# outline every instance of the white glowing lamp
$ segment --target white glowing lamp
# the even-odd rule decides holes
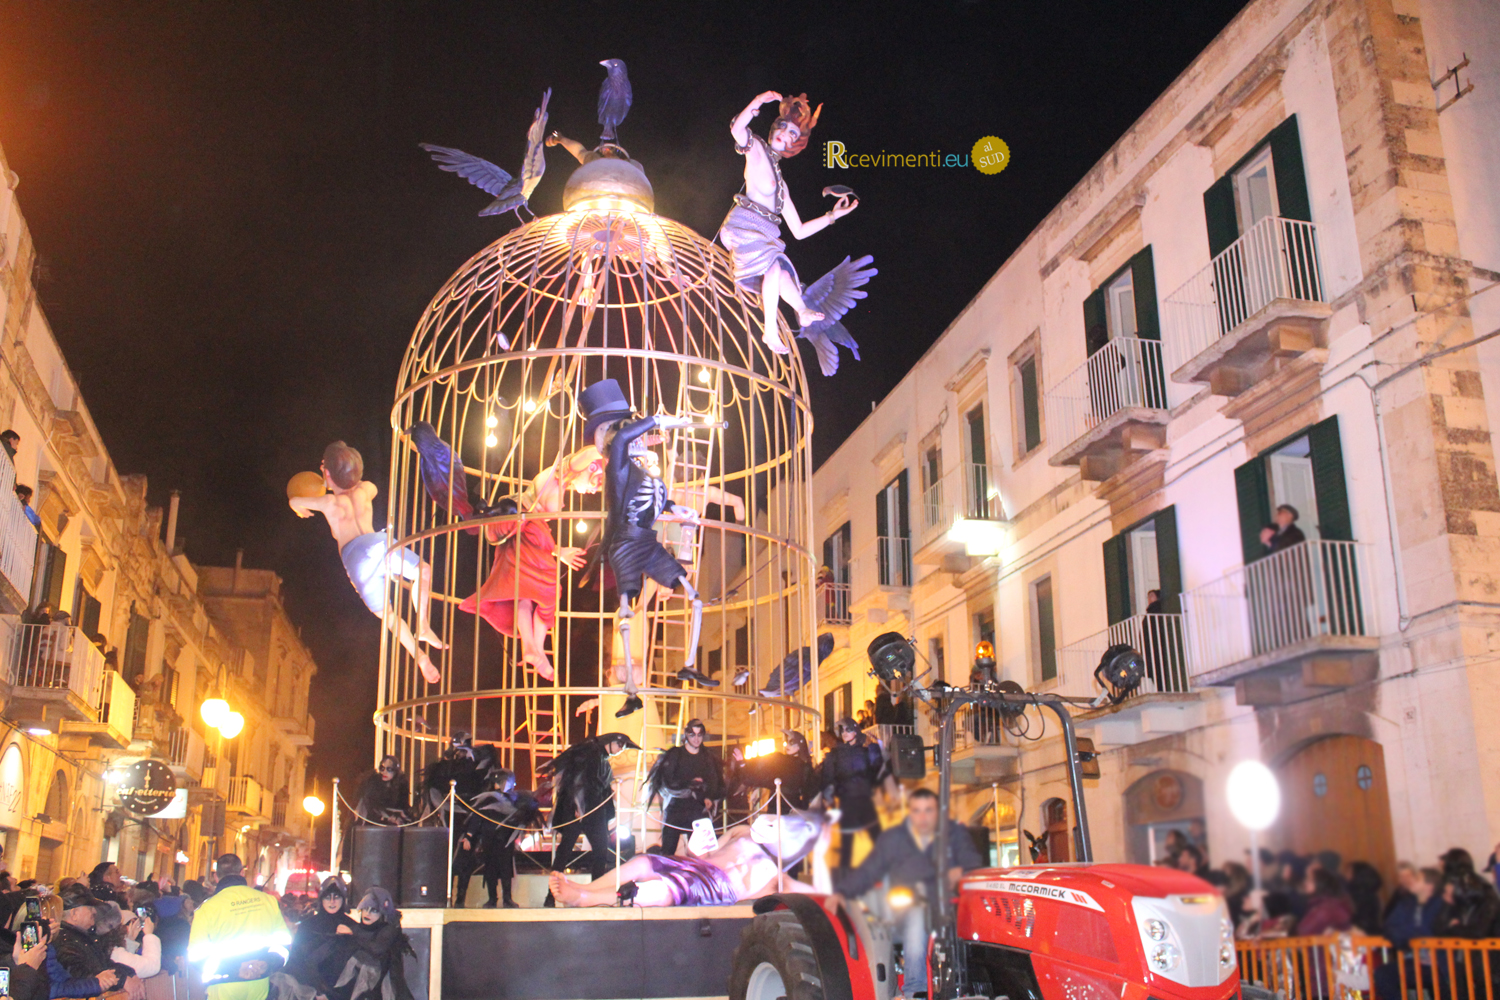
[[[1269,768],[1258,760],[1246,760],[1236,765],[1230,773],[1226,788],[1229,807],[1236,820],[1251,831],[1267,830],[1278,818],[1281,804],[1281,794],[1278,782]]]
[[[315,818],[322,815],[326,807],[324,802],[315,795],[309,795],[303,799],[303,809],[310,815]]]
[[[948,533],[948,539],[965,546],[966,554],[970,556],[994,556],[1000,552],[1004,541],[1004,527],[1001,522],[985,519],[972,519],[957,517]]]
[[[230,706],[226,700],[216,697],[207,699],[203,702],[200,708],[200,715],[205,724],[214,728],[221,728],[224,721],[230,712]]]
[[[217,727],[224,738],[234,738],[242,732],[245,722],[244,716],[238,712],[230,711],[225,717],[219,726]]]

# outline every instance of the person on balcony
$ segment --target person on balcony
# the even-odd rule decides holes
[[[8,457],[13,459],[17,453],[20,441],[20,436],[14,429],[7,429],[0,432],[0,447],[4,448]]]
[[[34,494],[30,486],[23,484],[15,484],[14,492],[21,504],[24,515],[36,530],[40,530],[41,526],[40,517],[30,505]]]
[[[1265,549],[1265,554],[1270,555],[1287,549],[1306,540],[1306,536],[1296,523],[1299,517],[1299,513],[1296,508],[1288,504],[1282,504],[1276,508],[1272,524],[1261,529],[1260,540]]]

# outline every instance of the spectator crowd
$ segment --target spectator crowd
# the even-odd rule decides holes
[[[0,965],[8,971],[9,995],[17,1000],[180,1000],[207,995],[208,1000],[413,1000],[404,975],[403,958],[412,952],[390,893],[374,886],[352,907],[344,882],[329,876],[315,893],[291,892],[278,896],[270,886],[250,886],[238,856],[225,854],[207,879],[175,884],[168,878],[128,882],[113,863],[103,861],[85,877],[65,878],[50,886],[29,878],[13,884],[9,872],[0,871]]]

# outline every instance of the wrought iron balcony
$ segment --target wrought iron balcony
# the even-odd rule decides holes
[[[1140,653],[1145,663],[1145,675],[1139,687],[1120,703],[1080,714],[1080,720],[1090,720],[1093,737],[1098,745],[1129,745],[1194,728],[1205,721],[1203,707],[1195,694],[1182,614],[1152,614],[1129,617],[1097,633],[1057,650],[1062,692],[1070,695],[1097,696],[1101,690],[1093,675],[1107,649],[1124,643]]]
[[[851,592],[851,585],[844,583],[824,582],[817,585],[816,594],[819,625],[849,625],[852,621],[850,606]]]
[[[9,457],[0,449],[0,573],[13,588],[23,604],[30,593],[38,535],[36,529],[26,516],[24,506],[15,495],[16,476],[14,467]]]
[[[60,728],[62,733],[87,735],[93,744],[109,749],[123,750],[129,747],[133,739],[136,702],[136,695],[118,672],[107,670],[101,673],[92,699],[93,717],[80,720],[63,720]]]
[[[1079,367],[1070,372],[1046,393],[1048,430],[1060,444],[1048,461],[1055,466],[1078,465],[1085,480],[1105,480],[1127,466],[1140,453],[1160,448],[1165,442],[1168,402],[1160,341],[1121,337],[1110,340]]]
[[[102,653],[80,629],[56,623],[23,625],[13,618],[7,618],[8,629],[6,674],[13,685],[11,700],[6,710],[6,715],[24,728],[57,733],[63,722],[96,722],[102,695],[100,683],[105,669]]]
[[[1239,568],[1224,577],[1183,595],[1188,655],[1195,684],[1234,685],[1239,703],[1259,705],[1288,703],[1375,677],[1378,644],[1367,546],[1353,541],[1306,541]]]
[[[923,528],[930,530],[942,528],[951,517],[944,506],[943,497],[942,481],[938,480],[926,488],[923,492],[922,508],[923,512]]]
[[[1268,216],[1214,258],[1211,263],[1164,300],[1166,364],[1174,381],[1208,383],[1216,394],[1237,395],[1274,371],[1281,360],[1297,356],[1326,342],[1322,324],[1331,314],[1321,276],[1317,228],[1313,223]]]
[[[254,778],[242,775],[229,778],[226,806],[228,811],[243,818],[239,822],[266,822],[269,818],[269,811],[272,804],[271,796],[267,795],[262,787]]]
[[[911,540],[905,537],[893,536],[883,536],[876,539],[877,571],[877,581],[880,586],[905,588],[911,586],[912,578]]]

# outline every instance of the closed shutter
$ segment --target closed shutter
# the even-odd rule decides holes
[[[1205,191],[1203,197],[1210,257],[1216,257],[1231,245],[1239,236],[1233,189],[1232,177],[1226,174]]]
[[[1160,340],[1160,329],[1154,271],[1152,248],[1148,246],[1131,258],[1129,265],[1132,275],[1138,338],[1150,340]]]
[[[836,578],[837,572],[834,541],[836,536],[831,535],[824,539],[822,550],[822,565],[828,569]]]
[[[50,546],[47,570],[47,582],[45,600],[51,607],[54,612],[62,610],[63,581],[67,557],[67,553],[58,546]]]
[[[852,528],[850,523],[846,521],[839,530],[838,535],[839,543],[838,564],[835,568],[836,582],[846,585],[850,583],[850,555],[852,551]]]
[[[1024,427],[1024,443],[1027,454],[1036,448],[1041,442],[1040,413],[1036,361],[1034,357],[1022,362],[1020,369],[1021,390]]]
[[[1266,464],[1263,457],[1258,456],[1235,469],[1235,478],[1244,564],[1248,565],[1265,554],[1265,549],[1260,540],[1260,530],[1270,523],[1269,488]]]
[[[1156,544],[1161,610],[1165,614],[1176,614],[1181,612],[1180,596],[1182,585],[1175,506],[1169,506],[1155,514]]]
[[[1056,644],[1052,582],[1049,576],[1035,583],[1035,598],[1037,618],[1037,635],[1040,679],[1045,682],[1057,678]]]
[[[877,555],[878,583],[883,586],[890,585],[892,580],[892,568],[889,564],[889,544],[886,540],[891,534],[889,527],[890,517],[887,501],[887,488],[883,488],[877,492],[877,543],[876,547]]]
[[[1338,419],[1335,415],[1315,425],[1308,431],[1313,479],[1319,519],[1318,529],[1320,537],[1327,540],[1348,541],[1353,540],[1352,521],[1342,456]]]
[[[143,676],[145,671],[147,648],[149,637],[149,620],[136,613],[132,604],[131,613],[123,656],[124,677],[128,679]]]
[[[897,488],[896,492],[899,509],[895,520],[899,531],[899,538],[905,540],[911,537],[909,514],[910,505],[909,500],[908,471],[903,468],[896,480]],[[898,586],[910,586],[912,579],[910,545],[904,542],[897,546],[897,557],[900,561]]]
[[[1124,533],[1107,539],[1103,545],[1103,554],[1108,622],[1111,626],[1131,616],[1131,605],[1129,589],[1129,569],[1127,553],[1127,538]]]
[[[1283,218],[1311,222],[1310,203],[1296,117],[1292,115],[1273,130],[1267,139],[1271,150],[1279,215]]]
[[[1109,338],[1104,289],[1102,285],[1086,298],[1083,305],[1087,353],[1091,356],[1106,346]]]

